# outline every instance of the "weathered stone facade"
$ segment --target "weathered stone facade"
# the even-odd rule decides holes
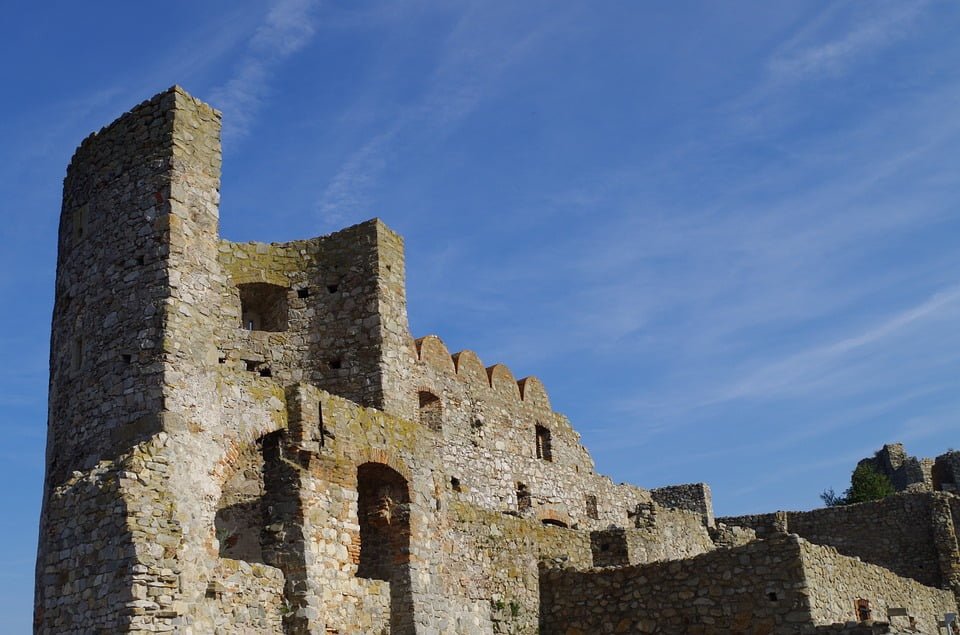
[[[233,243],[219,239],[220,114],[175,87],[142,104],[82,143],[69,166],[64,188],[52,338],[47,468],[37,568],[35,631],[39,633],[540,633],[562,632],[556,619],[586,620],[577,610],[631,612],[626,632],[719,632],[717,618],[767,625],[779,632],[855,619],[842,613],[844,596],[870,592],[894,573],[873,571],[779,534],[761,542],[749,528],[714,523],[709,487],[697,484],[647,490],[601,477],[568,420],[552,410],[545,388],[534,376],[517,380],[504,364],[485,366],[471,350],[450,354],[437,336],[412,339],[406,317],[403,240],[377,219],[319,238],[279,244]],[[956,609],[950,595],[898,577],[890,586],[915,590],[914,613]],[[928,552],[918,537],[918,563],[938,563],[939,578],[899,571],[929,585],[948,585],[955,551]],[[643,608],[625,595],[616,607],[604,603],[606,577],[642,589]],[[768,605],[771,583],[784,597],[805,597],[801,614]],[[957,497],[944,493],[929,517],[960,514]],[[677,606],[701,597],[707,588],[711,609],[690,611]],[[819,588],[805,591],[786,586],[804,581]]]
[[[878,472],[888,477],[895,490],[900,491],[937,491],[960,492],[960,451],[950,450],[934,458],[920,458],[909,456],[901,443],[885,444],[874,456],[860,460],[857,465],[868,464]]]

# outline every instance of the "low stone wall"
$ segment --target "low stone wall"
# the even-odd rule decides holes
[[[956,601],[950,591],[927,587],[915,581],[900,577],[881,567],[843,556],[833,548],[816,545],[803,541],[800,545],[807,581],[812,618],[819,623],[845,622],[857,619],[854,608],[856,599],[867,599],[874,618],[907,627],[913,617],[915,627],[922,633],[937,633],[936,621],[948,612],[957,612]],[[896,608],[906,609],[908,616],[889,616],[889,611]]]
[[[674,485],[650,490],[651,497],[655,502],[664,507],[692,511],[701,515],[706,526],[714,527],[714,519],[711,490],[706,483],[693,483],[689,484]]]
[[[801,563],[799,540],[794,536],[779,535],[732,549],[714,551],[685,560],[612,568],[581,571],[554,569],[542,571],[540,579],[541,605],[541,632],[562,635],[582,635],[598,633],[699,633],[703,635],[717,635],[735,633],[795,633],[803,626],[813,627]]]
[[[945,581],[941,571],[939,549],[947,545],[937,545],[933,530],[933,499],[949,495],[940,493],[900,493],[878,501],[802,512],[790,512],[722,518],[716,521],[729,525],[749,527],[762,537],[780,529],[796,534],[813,543],[835,547],[840,553],[882,566],[902,576],[909,577],[929,586],[940,587]]]
[[[655,513],[642,527],[596,531],[591,533],[592,565],[596,567],[620,566],[650,563],[656,561],[684,559],[714,550],[715,545],[703,523],[703,517],[697,513],[675,509],[665,509],[656,507]]]
[[[883,568],[841,555],[834,549],[808,543],[794,534],[776,534],[743,546],[719,550],[685,560],[589,570],[551,569],[540,572],[541,632],[562,635],[582,635],[597,633],[663,633],[715,635],[735,633],[747,634],[936,632],[936,622],[947,612],[957,612],[957,605],[950,591],[927,587],[913,580],[901,578]],[[857,599],[869,600],[873,618],[890,620],[890,624],[857,624],[854,607]],[[905,609],[906,617],[899,614],[889,609]]]

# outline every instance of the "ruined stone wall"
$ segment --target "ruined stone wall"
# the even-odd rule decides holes
[[[924,493],[901,493],[878,501],[802,512],[779,512],[786,523],[786,531],[797,534],[813,543],[835,547],[841,554],[858,557],[868,562],[882,566],[902,576],[909,577],[929,586],[940,587],[944,582],[940,564],[940,551],[950,545],[938,543],[934,533],[933,499],[944,494]],[[718,522],[752,528],[762,537],[771,533],[777,520],[775,513],[774,514],[719,518]]]
[[[911,616],[919,633],[935,633],[937,616],[956,611],[956,601],[949,591],[931,588],[900,577],[880,567],[840,555],[832,548],[810,544],[795,535],[775,534],[766,539],[680,561],[593,570],[551,569],[541,573],[541,631],[568,635],[600,632],[661,633],[779,633],[860,632],[854,608],[856,599],[869,599],[873,619],[886,620],[890,609],[904,609],[908,616],[888,616],[892,625],[907,628]]]
[[[795,633],[801,626],[813,626],[804,580],[798,540],[787,536],[776,536],[769,540],[754,542],[743,547],[706,553],[686,560],[593,570],[552,569],[541,572],[541,632],[562,635],[617,632],[630,633],[681,633],[696,632],[705,634],[754,633]]]
[[[663,487],[650,490],[651,497],[655,502],[664,507],[693,511],[701,515],[706,526],[710,527],[714,526],[714,520],[711,491],[707,483],[694,483]]]
[[[650,503],[649,492],[631,485],[615,485],[607,478],[595,473],[592,459],[581,444],[579,435],[564,416],[553,411],[542,383],[535,376],[517,380],[506,366],[498,364],[486,368],[473,351],[464,351],[451,355],[438,337],[429,335],[416,341],[416,357],[412,362],[399,353],[397,358],[409,364],[404,373],[408,379],[405,390],[409,398],[405,416],[415,421],[423,419],[418,409],[418,395],[422,393],[437,397],[440,413],[440,434],[443,439],[444,463],[460,467],[451,473],[464,499],[491,510],[517,512],[525,516],[556,521],[568,526],[586,529],[630,525],[637,505]]]
[[[801,547],[812,617],[818,623],[857,621],[855,602],[859,599],[868,600],[872,619],[905,627],[910,625],[912,617],[915,628],[922,633],[937,633],[937,620],[948,612],[957,612],[957,601],[949,591],[931,588],[913,580],[900,577],[881,567],[861,562],[841,555],[833,548],[816,545],[803,541]],[[906,616],[890,615],[890,609],[905,609]]]
[[[644,515],[642,522],[635,527],[591,531],[592,566],[597,567],[633,565],[665,560],[675,560],[687,558],[714,550],[716,546],[703,523],[702,515],[684,510],[654,507],[654,514]]]
[[[950,451],[937,457],[932,468],[932,477],[934,489],[943,491],[947,491],[960,494],[960,452],[956,451]]]
[[[401,277],[390,299],[403,306],[402,279],[402,252],[385,251],[383,245],[391,245],[400,239],[376,219],[315,239],[278,244],[219,242],[219,261],[228,280],[218,301],[221,320],[218,331],[220,362],[240,372],[268,374],[287,384],[305,381],[364,405],[385,408],[386,391],[383,386],[385,361],[383,344],[386,327],[381,315],[383,278]],[[266,306],[282,305],[284,317],[282,327],[250,328],[251,322],[243,320],[242,297],[254,300],[262,298]],[[390,329],[406,329],[405,311],[402,318],[391,319]],[[280,300],[271,299],[271,294],[280,294]]]

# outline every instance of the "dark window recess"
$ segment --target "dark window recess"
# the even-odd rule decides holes
[[[140,267],[145,265],[145,256],[141,255],[137,257],[137,263]]]
[[[227,360],[228,359],[224,356],[219,356],[218,359],[218,363],[221,364],[225,364]]]
[[[775,592],[767,592],[767,597],[769,601],[774,602],[778,601],[778,594]]]
[[[532,507],[532,499],[531,494],[524,483],[517,483],[516,491],[517,501],[517,511],[522,512],[528,510]]]
[[[536,428],[536,457],[543,460],[552,461],[551,433],[549,429],[537,423]]]
[[[285,331],[288,327],[288,313],[287,288],[277,285],[265,283],[249,283],[238,285],[241,304],[241,311],[242,327],[247,330],[277,332]]]
[[[586,495],[585,499],[586,509],[586,514],[588,518],[595,520],[599,518],[597,497],[594,495]]]
[[[546,525],[566,528],[569,526],[562,521],[555,519],[550,518],[546,518],[541,521],[543,525]]]
[[[342,368],[342,360],[338,358],[328,360],[328,364],[330,368],[336,370]]]
[[[452,489],[457,492],[461,492],[461,484],[459,479],[455,477],[451,477],[450,481]]]
[[[330,294],[336,293],[339,289],[339,285],[337,284],[329,284],[331,285],[327,285],[327,289]]]
[[[83,361],[83,341],[81,337],[75,337],[71,351],[70,367],[72,371],[77,371],[81,368]]]
[[[73,225],[73,237],[76,242],[86,237],[88,232],[89,220],[88,205],[83,205],[76,209],[72,217]]]
[[[297,296],[302,299],[310,296],[310,293],[309,288],[304,287],[297,290]]]
[[[358,467],[358,519],[360,527],[360,544],[357,577],[399,582],[409,560],[410,529],[409,524],[409,492],[407,483],[404,477],[386,465],[374,463],[366,463]]]
[[[251,360],[244,360],[245,365],[245,369],[249,372],[256,372],[260,366],[260,362]]]
[[[262,377],[272,377],[272,370],[268,367],[260,367],[259,370],[259,375]]]
[[[132,355],[128,353],[125,353],[121,355],[121,357],[123,362],[128,364],[132,362]]]
[[[871,619],[872,611],[870,607],[870,603],[868,599],[857,598],[855,602],[856,611],[857,617],[859,621],[867,621]]]
[[[439,397],[428,391],[421,391],[418,393],[419,407],[419,420],[421,424],[437,432],[442,431],[442,403]]]

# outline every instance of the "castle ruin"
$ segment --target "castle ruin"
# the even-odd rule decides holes
[[[159,633],[373,634],[816,633],[937,632],[945,614],[958,612],[960,497],[948,492],[907,492],[873,505],[714,520],[708,486],[693,484],[648,490],[601,477],[566,417],[552,410],[547,391],[535,376],[517,380],[505,364],[484,365],[473,351],[450,354],[438,336],[412,338],[407,324],[403,240],[377,219],[323,237],[279,244],[235,243],[219,239],[220,113],[175,87],[141,104],[79,145],[64,182],[51,345],[47,465],[36,579],[35,632],[65,634]]]

